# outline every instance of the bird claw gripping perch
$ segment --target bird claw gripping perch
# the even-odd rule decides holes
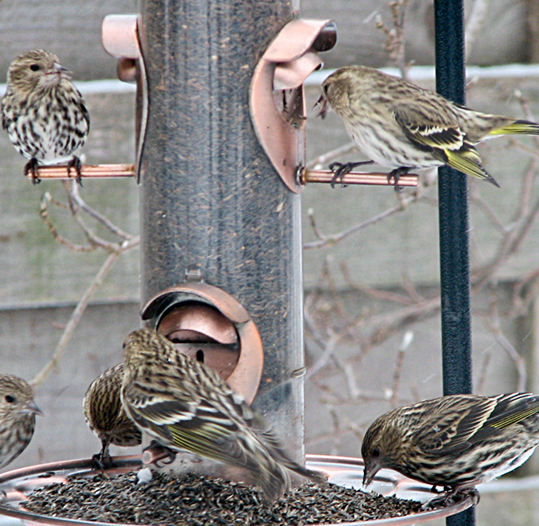
[[[295,19],[287,24],[269,46],[256,67],[251,81],[250,98],[251,117],[258,138],[272,164],[286,186],[294,193],[300,193],[304,186],[298,176],[302,171],[305,164],[306,126],[306,114],[303,83],[308,76],[323,64],[317,52],[331,49],[336,44],[336,24],[329,20],[309,20]]]

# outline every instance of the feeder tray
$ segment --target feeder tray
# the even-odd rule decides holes
[[[0,475],[0,514],[18,519],[28,524],[48,524],[53,525],[82,524],[90,526],[107,526],[111,523],[45,516],[33,513],[20,508],[28,498],[31,492],[55,483],[68,483],[72,477],[90,477],[103,472],[92,469],[92,459],[80,459],[38,465],[6,472]],[[349,488],[360,489],[363,475],[363,460],[355,458],[320,455],[307,455],[307,467],[326,474],[330,483]],[[416,482],[390,470],[381,470],[376,476],[372,487],[374,491],[385,496],[394,496],[403,499],[425,502],[437,496],[430,486]],[[465,510],[474,504],[472,496],[468,496],[461,501],[435,510],[416,513],[412,515],[368,521],[342,522],[338,524],[349,526],[407,526],[447,517]],[[140,456],[114,457],[115,467],[105,470],[106,475],[112,476],[136,470],[142,466]],[[113,523],[118,526],[123,524]]]

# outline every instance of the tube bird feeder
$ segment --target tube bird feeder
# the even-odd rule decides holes
[[[147,107],[141,136],[145,140],[138,161],[141,189],[142,283],[143,317],[159,330],[160,308],[172,309],[180,304],[196,305],[200,298],[177,294],[178,305],[160,301],[166,296],[170,299],[170,287],[183,287],[187,276],[228,295],[240,304],[257,328],[264,351],[263,369],[254,406],[264,414],[270,426],[281,436],[286,428],[286,449],[298,460],[303,460],[303,370],[301,234],[299,197],[283,182],[259,141],[251,120],[250,105],[251,79],[265,51],[295,15],[289,1],[252,1],[247,8],[243,1],[213,0],[204,3],[161,0],[144,0],[138,22],[138,32],[146,79]],[[318,24],[298,53],[316,57],[311,47],[326,24]],[[303,108],[295,99],[294,113],[300,115]],[[310,63],[315,67],[321,62],[315,58]],[[241,338],[239,325],[231,320]]]
[[[139,17],[107,17],[104,26],[104,48],[120,58],[119,78],[137,81],[137,158],[134,166],[88,167],[89,177],[136,176],[141,188],[142,319],[176,344],[180,351],[208,364],[262,413],[291,456],[299,462],[304,460],[303,419],[303,291],[301,256],[300,194],[306,181],[329,182],[326,174],[305,171],[305,107],[302,81],[322,63],[318,53],[334,46],[337,32],[332,21],[300,20],[290,0],[209,0],[204,1],[142,0]],[[0,475],[0,513],[34,523],[63,524],[106,524],[97,522],[40,516],[21,509],[31,489],[45,487],[51,482],[68,483],[72,477],[90,477],[95,472],[90,459],[50,464]],[[360,488],[364,464],[358,459],[310,455],[307,465],[327,474],[329,480],[340,486]],[[433,489],[383,469],[375,479],[377,492],[430,501]],[[447,516],[472,506],[471,496],[444,508],[371,523],[408,525]],[[122,457],[110,474],[137,469],[145,457]],[[356,179],[357,184],[377,184],[386,174],[374,174],[375,178]],[[50,177],[64,177],[63,173],[50,172]],[[413,175],[406,182],[413,186]]]

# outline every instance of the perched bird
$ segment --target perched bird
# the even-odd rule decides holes
[[[301,476],[321,481],[322,477],[294,462],[286,454],[273,434],[265,428],[262,418],[209,367],[178,352],[171,342],[155,331],[147,329],[133,331],[124,342],[125,372],[121,394],[124,407],[127,413],[142,431],[149,433],[160,444],[177,450],[182,449],[230,465],[246,469],[261,488],[268,500],[275,500],[290,484],[290,470]]]
[[[35,427],[35,416],[42,413],[35,403],[33,389],[27,382],[15,376],[6,374],[0,374],[0,468],[6,466],[19,456],[29,444],[33,435]]]
[[[435,486],[441,486],[450,495],[500,476],[517,468],[529,458],[539,443],[539,396],[526,393],[513,393],[493,396],[461,395],[446,396],[391,410],[375,420],[366,432],[361,449],[365,467],[363,483],[367,487],[381,468],[390,468],[416,480]]]
[[[140,431],[133,422],[125,413],[122,406],[120,394],[124,373],[124,364],[120,363],[109,368],[90,384],[83,401],[83,410],[87,425],[101,440],[102,448],[100,452],[94,456],[94,461],[101,467],[111,465],[112,461],[109,452],[109,446],[112,444],[123,447],[140,445],[142,441],[142,436]]]
[[[318,102],[320,106],[319,116],[325,117],[328,103],[343,120],[348,133],[358,149],[371,160],[357,163],[333,163],[330,167],[335,173],[331,186],[356,166],[374,162],[392,169],[388,176],[389,182],[393,178],[397,189],[398,178],[410,170],[447,165],[461,172],[490,182],[499,186],[493,177],[487,173],[474,146],[483,140],[507,134],[539,135],[539,125],[528,121],[477,112],[449,101],[437,93],[423,89],[407,81],[365,66],[349,66],[338,69],[322,83],[322,94]]]
[[[7,89],[2,101],[2,126],[7,132],[10,140],[21,155],[30,160],[25,166],[25,175],[31,173],[34,184],[39,183],[38,165],[52,165],[67,162],[69,176],[72,168],[75,170],[77,182],[81,184],[81,163],[78,156],[89,132],[89,114],[82,96],[71,81],[66,69],[60,65],[58,57],[51,53],[41,50],[34,50],[25,53],[15,59],[9,67],[7,78]]]

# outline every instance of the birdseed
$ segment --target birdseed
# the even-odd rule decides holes
[[[268,504],[264,499],[260,490],[239,483],[190,474],[176,478],[157,473],[149,483],[137,484],[137,474],[132,472],[110,478],[101,474],[88,478],[71,478],[68,484],[56,483],[34,491],[24,503],[24,508],[34,513],[51,517],[117,523],[162,525],[175,524],[230,526],[284,525],[288,526],[310,524],[363,521],[409,515],[421,511],[421,504],[417,502],[372,494],[331,484],[319,484],[308,482],[287,492],[273,504]]]

